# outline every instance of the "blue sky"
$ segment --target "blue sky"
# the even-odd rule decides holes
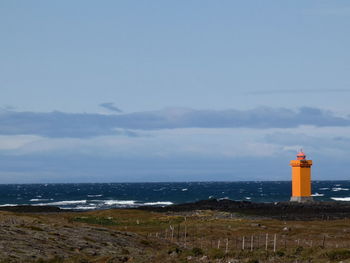
[[[105,1],[12,1],[0,2],[0,177],[4,183],[33,182],[187,181],[194,180],[289,180],[290,174],[289,162],[301,146],[314,161],[314,179],[349,179],[348,165],[350,160],[350,51],[350,3],[346,1]]]

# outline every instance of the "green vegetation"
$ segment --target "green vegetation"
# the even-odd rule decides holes
[[[151,241],[147,240],[142,240],[141,239],[140,244],[146,246],[150,246],[151,245]]]
[[[33,235],[41,241],[39,247],[46,243],[50,243],[50,248],[59,251],[56,257],[52,251],[43,259],[33,258],[24,262],[37,263],[41,262],[56,263],[94,262],[98,263],[115,262],[126,262],[134,257],[134,262],[174,263],[181,262],[205,263],[212,262],[262,263],[273,262],[277,263],[312,262],[322,263],[343,261],[350,262],[350,235],[349,220],[299,221],[285,221],[265,219],[235,217],[228,213],[212,211],[195,211],[175,213],[160,213],[137,210],[101,210],[97,211],[52,214],[14,215],[22,218],[17,220],[20,224],[10,224],[6,229],[14,228],[8,232],[18,234],[20,242],[27,236],[29,241]],[[33,246],[31,242],[27,248],[21,243],[16,242],[16,246],[6,252],[20,257],[31,256]],[[1,258],[0,262],[12,262],[6,259]],[[16,220],[4,220],[11,223]],[[144,260],[136,261],[137,257]]]
[[[209,250],[208,253],[209,257],[212,258],[216,259],[220,259],[225,257],[225,254],[221,249],[213,248]]]
[[[76,217],[72,219],[72,220],[76,222],[80,222],[84,223],[100,225],[107,226],[114,226],[118,224],[116,220],[114,218],[110,217],[105,217],[87,216],[84,216],[80,217]]]
[[[342,260],[349,259],[350,257],[350,250],[348,249],[336,249],[338,250],[328,251],[326,254],[326,255],[329,259],[333,261],[338,260]]]
[[[195,248],[192,248],[191,253],[192,255],[198,257],[198,256],[202,256],[204,253],[202,249],[197,247],[193,247]]]
[[[43,229],[37,226],[29,225],[21,225],[21,227],[29,229],[35,231],[45,231]]]

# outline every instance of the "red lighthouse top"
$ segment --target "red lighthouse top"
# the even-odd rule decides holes
[[[302,150],[302,148],[297,155],[297,160],[305,160],[306,159],[306,155],[305,154]]]

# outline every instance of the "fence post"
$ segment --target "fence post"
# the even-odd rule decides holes
[[[325,244],[326,236],[324,234],[322,244],[322,248],[325,248]]]
[[[268,248],[268,234],[267,232],[266,237],[265,249],[267,252]]]
[[[179,242],[180,236],[180,224],[178,224],[177,233],[177,242]]]
[[[225,252],[227,255],[228,251],[229,239],[227,237],[226,242],[226,247]]]
[[[186,249],[187,245],[186,247],[187,243],[186,245],[187,237],[187,226],[185,221],[184,234],[184,246]]]
[[[253,249],[254,237],[252,234],[251,239],[251,251],[253,251]]]
[[[245,248],[245,236],[243,236],[242,243],[242,250],[246,249]]]
[[[171,233],[171,242],[173,242],[174,234],[174,226],[170,225]]]
[[[277,238],[276,234],[274,234],[274,252],[276,252],[276,244]]]

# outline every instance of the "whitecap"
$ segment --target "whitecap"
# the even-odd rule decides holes
[[[180,191],[188,191],[188,189],[186,188],[184,188]]]
[[[332,188],[332,191],[348,191],[349,189],[350,188],[346,188],[336,187],[337,188]]]
[[[162,205],[172,205],[173,203],[169,201],[159,201],[157,202],[147,202],[142,205],[146,205],[149,206]]]
[[[319,188],[319,190],[329,190],[329,188]]]
[[[2,204],[4,205],[0,205],[0,207],[13,206],[17,206],[20,204]]]
[[[322,194],[315,192],[317,193],[315,193],[310,196],[317,197],[324,196],[324,194]]]
[[[104,204],[107,205],[131,205],[129,206],[135,205],[135,202],[137,201],[131,200],[104,200]]]
[[[87,195],[87,197],[101,197],[102,195],[103,194],[99,194],[95,195]]]
[[[154,189],[152,190],[154,191],[162,191],[166,189],[165,187],[160,187],[162,188]]]
[[[97,208],[96,206],[78,206],[73,208],[69,208],[67,209],[82,210],[93,210]]]
[[[350,201],[350,197],[332,197],[330,198],[336,201]]]
[[[28,201],[35,202],[44,201],[48,201],[51,199],[31,199]]]
[[[88,201],[86,200],[72,200],[70,201],[60,201],[56,202],[42,203],[35,204],[38,205],[44,206],[47,205],[59,206],[64,205],[62,206],[66,205],[83,204],[84,204]]]
[[[250,197],[245,197],[245,199],[250,200],[252,198]]]

